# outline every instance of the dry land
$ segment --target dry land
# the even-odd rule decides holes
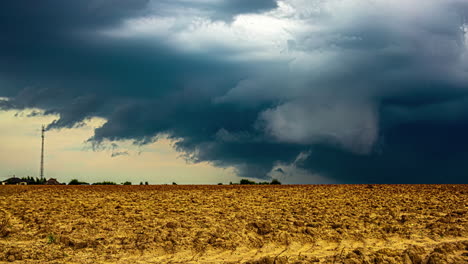
[[[0,262],[33,263],[345,263],[419,263],[426,264],[449,263],[468,263],[468,185],[367,185],[223,186],[179,186],[0,186]]]

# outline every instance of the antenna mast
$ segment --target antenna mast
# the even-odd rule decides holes
[[[44,178],[44,143],[45,133],[45,129],[44,125],[42,125],[41,134],[42,139],[41,152],[40,170],[40,179],[43,180]]]

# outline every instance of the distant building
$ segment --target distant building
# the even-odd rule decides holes
[[[10,178],[5,180],[6,181],[2,181],[2,185],[15,185],[26,184],[28,183],[22,180],[23,179],[18,178],[15,176],[14,176]]]
[[[33,177],[27,177],[19,178],[15,176],[12,177],[0,182],[0,185],[39,185],[43,184],[50,185],[63,185],[62,183],[58,182],[56,178],[51,178],[48,180],[44,182],[41,181],[36,178],[36,180],[35,181]]]
[[[52,178],[51,178],[45,182],[45,185],[61,185],[61,183],[56,180],[58,179]]]

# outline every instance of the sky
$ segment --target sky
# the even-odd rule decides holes
[[[160,183],[181,182],[189,184],[237,181],[242,178],[261,180],[279,179],[285,183],[468,183],[468,2],[464,0],[391,1],[377,0],[91,0],[72,1],[52,0],[34,1],[19,0],[0,2],[0,177],[37,175],[39,170],[40,126],[46,124],[46,175],[67,181],[77,177],[91,182],[105,180]]]

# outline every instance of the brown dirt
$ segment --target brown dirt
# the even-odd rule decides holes
[[[468,263],[468,185],[349,185],[265,186],[177,186],[0,186],[0,262],[31,263],[263,263],[396,263],[413,264]]]

